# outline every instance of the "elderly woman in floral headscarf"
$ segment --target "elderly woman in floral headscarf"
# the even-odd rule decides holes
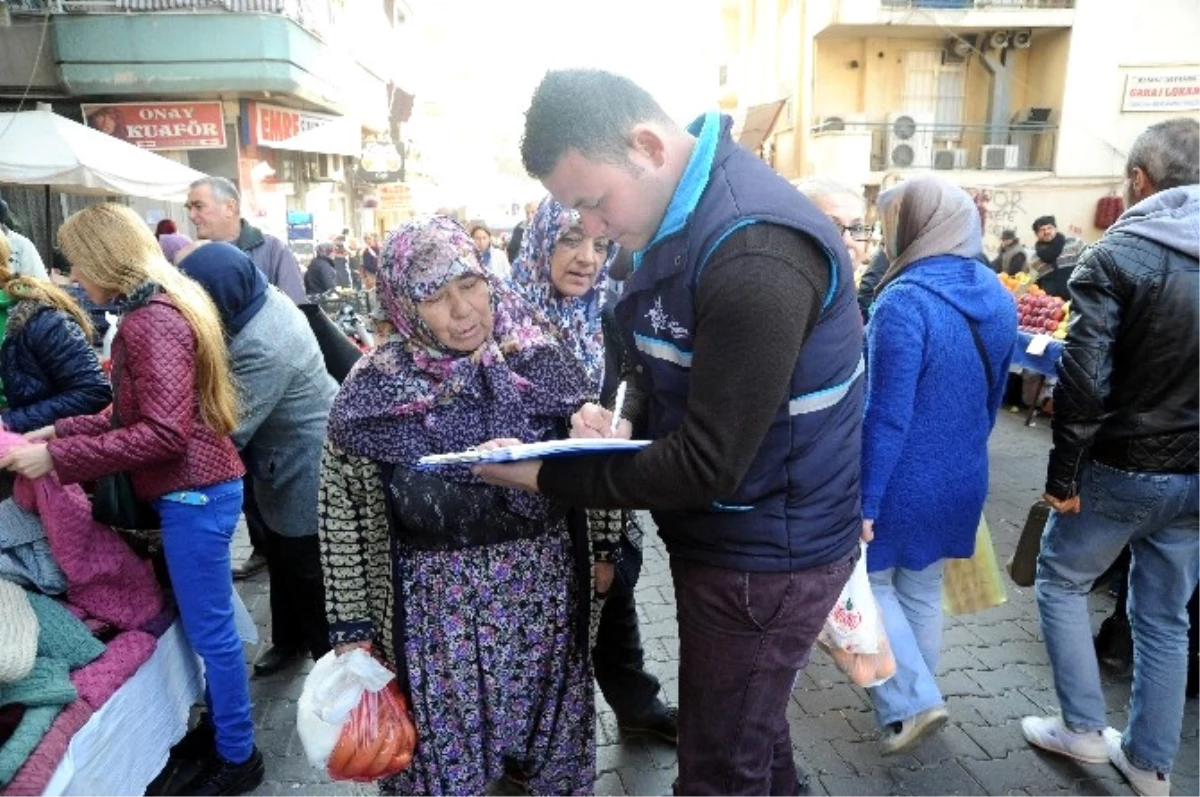
[[[511,282],[516,291],[544,314],[549,329],[559,336],[586,371],[593,393],[599,394],[605,366],[605,343],[601,315],[607,271],[619,247],[607,238],[587,236],[581,226],[578,212],[564,207],[548,195],[539,205],[523,237],[520,253],[513,265]],[[589,511],[588,517],[593,555],[597,566],[594,572],[594,586],[600,597],[607,593],[614,575],[613,566],[628,513],[615,511]],[[589,636],[594,643],[603,598],[594,602]]]
[[[602,319],[610,270],[619,248],[607,238],[588,236],[582,228],[579,213],[546,196],[539,205],[524,234],[520,253],[513,265],[512,286],[545,314],[551,326],[583,365],[595,390],[601,393],[601,382],[616,382],[605,377],[606,345],[617,348],[615,361],[621,361],[621,338],[611,319]],[[587,510],[587,516],[594,567],[594,595],[590,628],[594,668],[598,685],[617,716],[618,725],[624,734],[644,733],[673,741],[676,734],[674,710],[665,706],[659,698],[660,684],[644,667],[634,592],[640,569],[642,534],[631,513],[620,510]]]
[[[577,621],[582,602],[564,510],[544,498],[484,485],[464,466],[428,472],[415,468],[423,455],[458,451],[497,437],[536,441],[563,435],[571,414],[592,391],[576,360],[528,304],[484,269],[466,231],[450,218],[436,217],[399,227],[384,243],[377,290],[395,333],[356,365],[335,400],[329,421],[320,499],[320,535],[331,639],[339,652],[364,645],[393,667],[410,695],[419,741],[411,768],[380,783],[384,794],[479,794],[512,766],[529,776],[528,787],[536,794],[590,794],[594,778],[594,707],[586,644]]]

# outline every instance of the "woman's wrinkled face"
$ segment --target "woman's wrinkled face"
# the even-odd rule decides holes
[[[831,219],[841,232],[842,238],[851,259],[852,265],[856,267],[866,261],[866,249],[870,236],[870,229],[864,223],[864,211],[863,202],[854,197],[842,196],[831,196],[826,198],[818,205]]]
[[[594,287],[602,265],[607,257],[609,242],[606,237],[587,237],[581,228],[576,227],[567,231],[556,243],[551,254],[550,263],[551,282],[559,293],[568,297],[581,297]]]
[[[491,244],[491,238],[488,232],[482,229],[476,229],[472,236],[475,245],[478,252],[483,253],[487,251]]]
[[[419,314],[442,347],[459,352],[471,352],[480,347],[493,332],[493,318],[490,293],[486,279],[476,274],[467,274],[452,280],[418,305]]]

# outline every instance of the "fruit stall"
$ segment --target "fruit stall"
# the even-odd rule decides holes
[[[1033,396],[1026,421],[1026,425],[1032,425],[1035,411],[1049,395],[1056,380],[1056,366],[1061,354],[1071,314],[1070,302],[1046,293],[1026,273],[1013,276],[1002,274],[998,278],[1016,299],[1018,310],[1018,342],[1010,367],[1011,372],[1035,375]]]

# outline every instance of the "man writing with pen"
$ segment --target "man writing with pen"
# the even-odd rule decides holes
[[[623,416],[617,416],[616,437],[645,436],[655,442],[641,451],[477,467],[478,474],[494,484],[544,493],[580,507],[650,509],[667,546],[676,592],[680,639],[679,794],[795,794],[798,786],[785,710],[791,690],[824,621],[856,562],[862,526],[859,485],[862,402],[862,331],[846,249],[831,222],[771,169],[730,139],[730,120],[711,113],[680,129],[645,91],[621,76],[590,70],[549,72],[533,96],[521,149],[525,165],[564,205],[578,209],[586,233],[606,235],[637,254],[616,313],[635,353]],[[612,437],[614,413],[589,403],[572,418],[574,436]]]

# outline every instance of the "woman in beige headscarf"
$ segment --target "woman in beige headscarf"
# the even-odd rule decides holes
[[[975,257],[981,248],[979,216],[968,194],[933,175],[915,177],[881,195],[879,202],[889,267],[880,282],[867,331],[868,375],[863,437],[862,497],[868,573],[897,663],[896,676],[870,691],[883,734],[883,753],[892,755],[909,749],[949,719],[934,677],[940,648],[942,573],[945,559],[971,557],[988,484],[987,440],[999,407],[1016,334],[1016,307],[992,271]]]

